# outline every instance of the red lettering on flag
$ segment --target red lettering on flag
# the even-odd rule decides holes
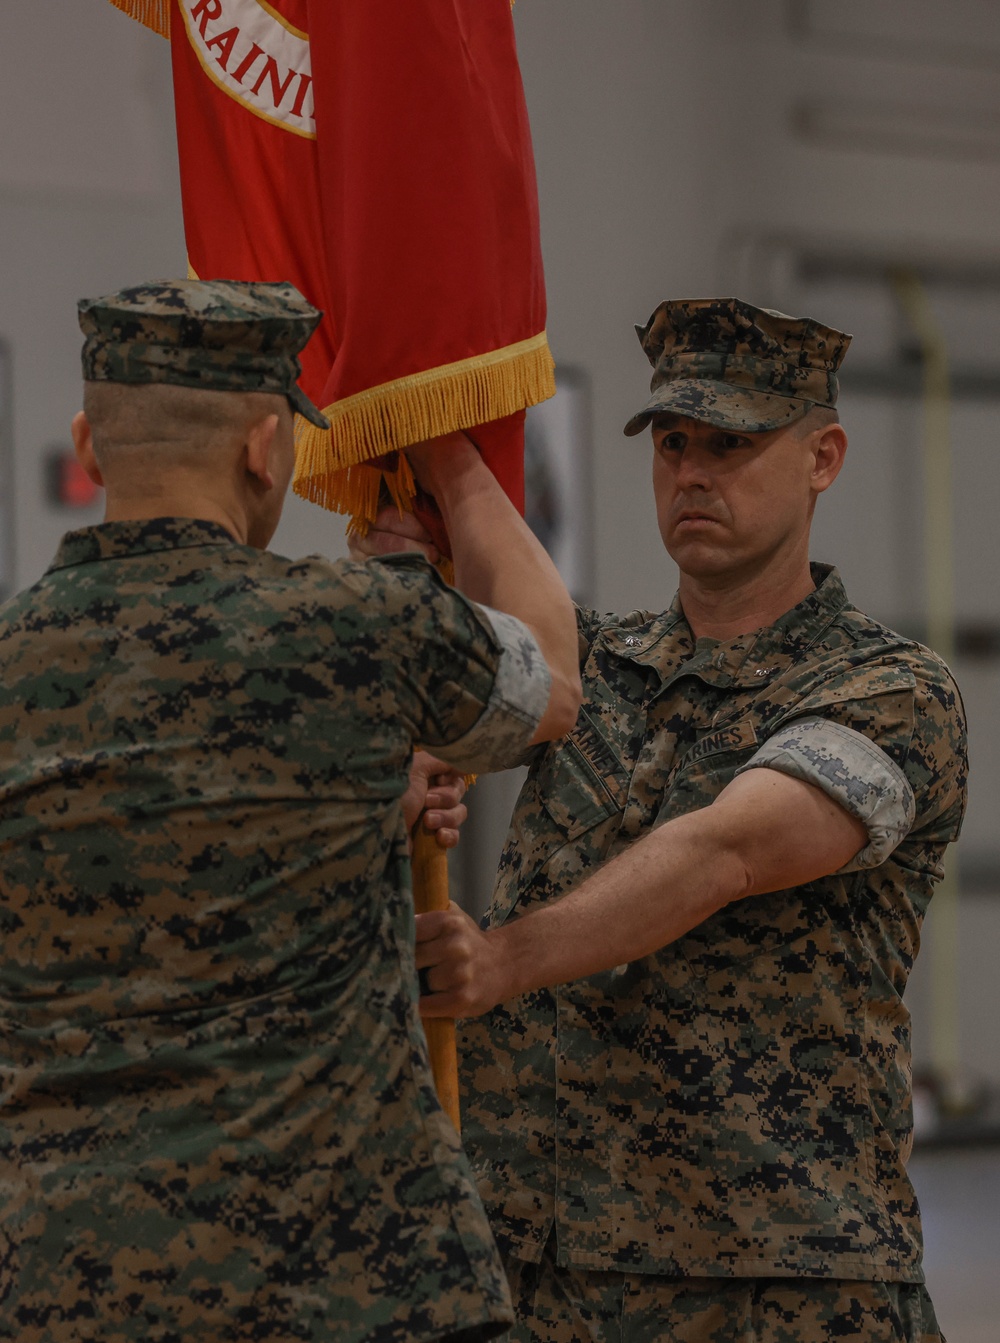
[[[291,115],[295,117],[301,117],[303,114],[303,109],[306,96],[313,82],[312,76],[303,73],[299,74],[300,86],[293,105]]]
[[[240,28],[234,27],[207,41],[206,48],[209,52],[213,47],[219,47],[219,52],[215,59],[223,70],[227,70],[227,64],[240,33]]]
[[[276,110],[280,108],[281,104],[294,76],[295,72],[290,70],[282,83],[279,84],[278,67],[273,57],[268,56],[264,67],[253,87],[253,94],[259,94],[265,79],[270,78],[272,102]]]
[[[199,20],[199,28],[202,36],[207,38],[207,25],[209,21],[220,19],[222,12],[222,5],[221,0],[199,0],[191,14],[192,21]]]
[[[233,73],[233,77],[237,82],[242,83],[245,77],[249,72],[259,57],[264,54],[262,49],[257,43],[253,43],[250,51]]]

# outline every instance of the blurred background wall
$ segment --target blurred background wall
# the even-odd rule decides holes
[[[996,444],[1000,394],[1000,36],[993,0],[692,0],[518,0],[515,16],[536,147],[553,350],[576,397],[566,422],[585,490],[561,526],[572,538],[578,595],[603,609],[662,608],[676,580],[657,536],[650,497],[648,440],[624,440],[620,425],[645,398],[649,371],[632,331],[662,298],[731,293],[853,331],[841,406],[853,447],[843,476],[818,509],[814,557],[838,563],[855,603],[917,637],[927,634],[927,503],[952,520],[956,634],[954,667],[967,701],[973,744],[972,802],[958,857],[960,899],[933,910],[910,992],[926,1139],[915,1160],[927,1218],[930,1281],[951,1343],[997,1338],[1000,1174],[989,1093],[1000,1091],[1000,998],[993,958],[1000,949],[1000,730],[995,709],[1000,689],[999,460]],[[185,273],[166,45],[100,0],[4,0],[0,26],[0,343],[0,588],[9,592],[40,575],[64,530],[99,519],[101,503],[58,503],[56,473],[80,391],[75,300],[148,278]],[[903,294],[922,296],[950,375],[951,500],[925,488],[922,390],[928,344],[908,314]],[[455,884],[471,907],[482,906],[517,781],[482,782]],[[342,520],[292,498],[274,546],[285,554],[344,554]],[[934,1103],[943,1072],[948,1094],[943,1121]]]

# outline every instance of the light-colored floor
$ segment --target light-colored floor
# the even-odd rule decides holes
[[[944,1336],[951,1343],[1000,1343],[1000,1148],[970,1148],[965,1150],[931,1151],[914,1155],[909,1167],[921,1205],[924,1228],[927,1282]]]

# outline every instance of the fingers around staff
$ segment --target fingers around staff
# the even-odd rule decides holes
[[[452,768],[426,751],[416,750],[410,765],[408,784],[402,799],[402,805],[405,824],[411,835],[418,822],[423,822],[428,833],[437,834],[439,846],[446,848],[454,847],[458,841],[458,830],[468,816],[461,799],[466,790],[464,779]],[[432,816],[429,822],[424,814],[429,810]]]
[[[416,920],[416,964],[420,975],[423,994],[420,1001],[421,1015],[425,1017],[464,1017],[478,1015],[494,1006],[499,999],[495,994],[495,978],[489,938],[468,915],[452,902],[448,910],[418,914]]]
[[[407,512],[401,513],[393,506],[381,508],[365,536],[352,534],[348,541],[350,555],[357,560],[363,560],[384,555],[419,550],[434,565],[442,559],[439,551],[425,527],[415,515]]]
[[[468,926],[473,921],[452,901],[447,909],[416,915],[416,935],[415,958],[425,996],[420,1003],[423,1015],[427,997],[437,997],[436,1007],[440,1007],[445,1000],[449,1001],[470,983],[474,954]]]
[[[424,827],[436,836],[438,844],[445,848],[455,847],[459,843],[461,826],[467,821],[468,811],[462,800],[466,790],[465,780],[453,771],[445,775],[438,775],[432,781],[425,800],[425,811],[422,819]]]

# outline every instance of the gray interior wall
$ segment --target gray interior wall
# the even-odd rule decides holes
[[[0,138],[0,233],[3,261],[0,267],[0,334],[10,346],[13,368],[14,515],[17,586],[33,580],[46,565],[62,532],[78,520],[46,504],[42,460],[51,446],[69,443],[68,426],[80,402],[79,333],[75,319],[75,300],[156,275],[183,273],[185,265],[179,207],[166,48],[106,4],[69,0],[5,0],[0,47],[0,117],[6,133]]]

